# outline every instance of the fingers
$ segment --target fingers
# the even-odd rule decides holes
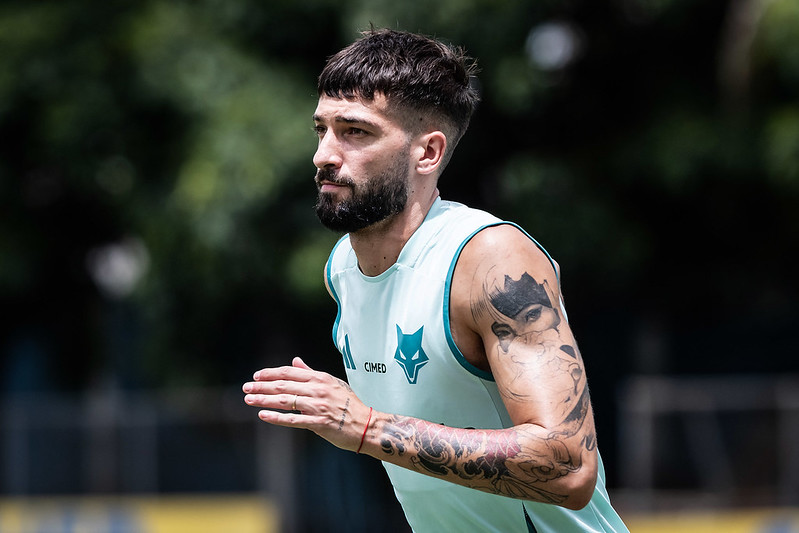
[[[299,358],[294,358],[293,363],[299,361],[302,366],[297,365],[266,368],[256,371],[253,376],[253,380],[262,382],[284,380],[289,381],[306,382],[312,379],[314,371],[309,367]]]
[[[287,411],[297,411],[301,409],[302,400],[298,394],[291,393],[271,394],[264,394],[254,390],[246,394],[244,399],[245,403],[251,406],[267,409]],[[247,391],[245,384],[245,393]]]
[[[272,410],[260,410],[258,414],[259,419],[270,424],[288,427],[306,427],[311,425],[309,417],[299,414],[291,412],[284,412]],[[308,422],[304,422],[307,418]]]
[[[295,357],[292,362],[292,366],[285,366],[273,368],[264,368],[254,373],[253,377],[254,381],[244,383],[242,389],[245,394],[245,403],[252,406],[267,409],[286,411],[301,411],[300,403],[307,402],[319,392],[324,383],[333,378],[325,374],[313,371],[301,358]]]
[[[261,369],[253,375],[254,380],[243,385],[244,399],[246,404],[260,409],[258,413],[259,419],[270,424],[288,427],[308,429],[340,448],[353,451],[358,449],[371,417],[372,410],[360,401],[346,382],[329,374],[312,370],[300,357],[294,357],[291,366]]]
[[[313,370],[299,357],[295,357],[292,361],[292,366],[297,368],[301,368],[307,370]]]
[[[243,384],[242,390],[246,393],[275,394],[298,394],[303,392],[303,390],[307,390],[307,382],[303,381],[279,379],[277,380],[260,380],[252,382],[247,382]]]

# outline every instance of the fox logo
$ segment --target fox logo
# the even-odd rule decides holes
[[[425,353],[421,346],[423,333],[423,326],[413,334],[404,334],[398,324],[396,327],[398,343],[394,358],[402,368],[410,384],[416,384],[419,371],[423,366],[429,362],[429,358]]]

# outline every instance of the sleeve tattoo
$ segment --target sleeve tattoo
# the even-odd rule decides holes
[[[573,338],[563,339],[560,331],[561,317],[554,293],[546,283],[539,283],[526,272],[517,280],[505,275],[500,285],[485,283],[481,295],[472,299],[471,308],[474,320],[490,320],[491,330],[497,339],[497,355],[512,371],[513,378],[499,390],[506,402],[531,402],[530,386],[546,386],[555,389],[561,421],[544,435],[527,424],[504,430],[482,430],[453,428],[407,417],[392,416],[384,426],[381,441],[382,452],[389,455],[408,455],[413,469],[441,478],[459,477],[458,483],[503,495],[557,504],[565,502],[567,495],[553,492],[547,483],[582,468],[582,450],[593,451],[596,446],[594,428],[589,416],[590,398],[581,359]]]

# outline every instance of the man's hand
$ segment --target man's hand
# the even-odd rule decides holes
[[[290,366],[263,369],[255,372],[252,382],[243,384],[246,404],[263,409],[258,414],[260,419],[271,424],[288,427],[309,429],[338,447],[346,450],[357,451],[370,416],[370,409],[359,400],[347,383],[326,373],[315,371],[296,356]]]

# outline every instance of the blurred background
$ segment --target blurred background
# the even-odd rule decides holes
[[[559,261],[569,316],[587,365],[611,498],[634,531],[799,531],[799,298],[794,262],[799,250],[799,2],[794,0],[442,0],[431,4],[378,0],[4,1],[0,5],[0,310],[0,530],[17,532],[408,531],[379,463],[341,451],[310,434],[260,425],[239,391],[255,370],[302,355],[310,365],[343,377],[343,366],[330,338],[336,307],[322,286],[322,267],[337,236],[320,227],[313,212],[315,80],[326,58],[373,25],[422,32],[462,46],[479,61],[482,104],[440,184],[441,195],[518,222]]]

